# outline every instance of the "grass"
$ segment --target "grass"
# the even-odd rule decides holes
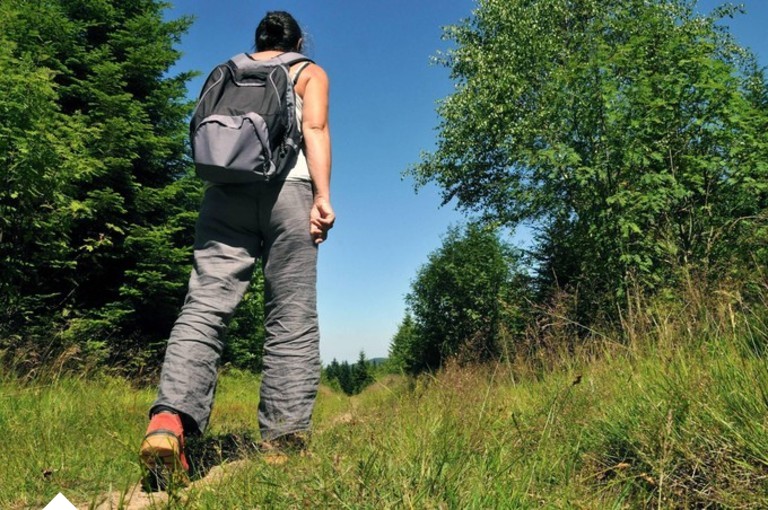
[[[436,375],[412,379],[388,376],[354,398],[321,387],[309,456],[292,456],[284,465],[269,465],[254,453],[232,474],[195,487],[160,508],[596,508],[768,508],[768,369],[763,352],[767,332],[760,315],[738,306],[738,297],[705,306],[660,306],[625,325],[624,334],[636,340],[617,344],[606,332],[588,348],[560,356],[550,353],[540,360],[471,367],[449,366]],[[106,491],[124,490],[140,477],[135,457],[153,392],[136,390],[120,379],[63,377],[42,385],[6,377],[0,384],[0,449],[7,460],[0,465],[0,508],[43,507],[58,491],[85,507]],[[209,438],[242,437],[257,430],[255,414],[258,377],[234,372],[222,375]]]
[[[3,461],[0,465],[0,508],[44,507],[59,491],[76,499],[90,498],[92,494],[111,486],[118,489],[129,486],[132,478],[139,476],[139,469],[135,462],[135,442],[140,440],[147,405],[151,400],[150,392],[133,390],[125,381],[101,377],[95,380],[90,380],[67,377],[40,383],[31,382],[23,383],[7,375],[0,383],[0,449],[3,453]]]

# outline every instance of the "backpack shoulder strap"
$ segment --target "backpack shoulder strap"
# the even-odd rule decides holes
[[[305,62],[296,72],[291,74],[292,84],[296,84],[300,75],[310,64],[315,62],[299,52],[286,52],[274,58],[289,68],[298,63]]]
[[[239,53],[228,60],[225,65],[232,71],[234,78],[238,81],[259,69],[266,67],[284,66],[285,68],[289,68],[297,63],[306,62],[306,64],[300,68],[292,78],[294,85],[300,73],[313,61],[304,55],[296,52],[287,52],[268,60],[255,60],[245,53]]]
[[[290,66],[300,62],[308,62],[313,63],[313,61],[304,55],[300,53],[294,52],[287,52],[282,54],[275,57],[279,62],[287,66]]]
[[[313,61],[304,55],[296,52],[286,52],[268,60],[255,60],[246,53],[240,53],[230,58],[227,64],[231,65],[240,69],[262,65],[271,63],[273,66],[275,62],[289,67],[297,63],[304,62],[314,63]]]
[[[298,81],[299,77],[304,70],[310,65],[313,63],[310,61],[305,61],[297,70],[292,76],[292,82],[295,86]]]

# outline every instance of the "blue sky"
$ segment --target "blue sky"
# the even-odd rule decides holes
[[[331,123],[333,146],[332,200],[339,220],[320,250],[318,294],[321,329],[321,357],[326,364],[333,359],[354,361],[362,349],[369,358],[386,356],[390,342],[405,311],[404,298],[419,267],[426,262],[429,253],[438,248],[449,225],[461,222],[463,217],[449,206],[441,208],[438,189],[427,188],[415,193],[411,180],[401,178],[403,170],[419,160],[420,151],[433,149],[438,121],[435,111],[436,102],[454,90],[446,69],[430,64],[430,57],[449,44],[441,39],[441,27],[469,16],[476,3],[471,0],[389,0],[372,2],[336,0],[266,0],[171,0],[174,6],[166,12],[169,19],[192,14],[196,21],[179,46],[184,54],[172,71],[198,70],[204,73],[236,53],[252,50],[254,30],[258,22],[268,10],[287,10],[295,16],[309,37],[309,55],[328,72],[331,80]],[[762,66],[768,65],[768,44],[764,31],[768,21],[768,0],[745,0],[747,13],[728,22],[741,45],[750,47],[759,55]],[[189,83],[190,96],[195,98],[205,76],[200,76]],[[723,2],[715,0],[699,1],[702,13]],[[524,244],[528,236],[523,232],[515,240]]]

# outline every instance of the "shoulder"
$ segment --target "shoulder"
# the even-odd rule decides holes
[[[327,88],[329,83],[329,79],[325,70],[320,66],[314,63],[311,63],[305,67],[299,76],[299,80],[296,84],[296,90],[302,97],[306,88],[311,85],[312,88]],[[299,63],[292,66],[292,69],[296,69],[305,64]]]
[[[303,70],[299,78],[299,83],[306,81],[310,79],[316,79],[321,80],[328,81],[328,77],[327,74],[323,68],[314,62],[310,62]],[[293,70],[301,68],[303,66],[305,66],[306,62],[299,62],[301,63],[294,64],[291,69]]]

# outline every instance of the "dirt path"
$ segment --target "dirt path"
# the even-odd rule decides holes
[[[99,510],[140,510],[152,508],[168,503],[169,495],[165,492],[144,492],[141,481],[125,492],[121,491],[114,491],[103,496],[94,509]],[[208,486],[214,485],[230,474],[240,470],[249,460],[238,460],[213,467],[203,478],[196,480],[185,488],[179,491],[177,497],[183,499],[188,492],[193,489],[198,489]],[[91,508],[89,504],[79,507],[85,510]]]

